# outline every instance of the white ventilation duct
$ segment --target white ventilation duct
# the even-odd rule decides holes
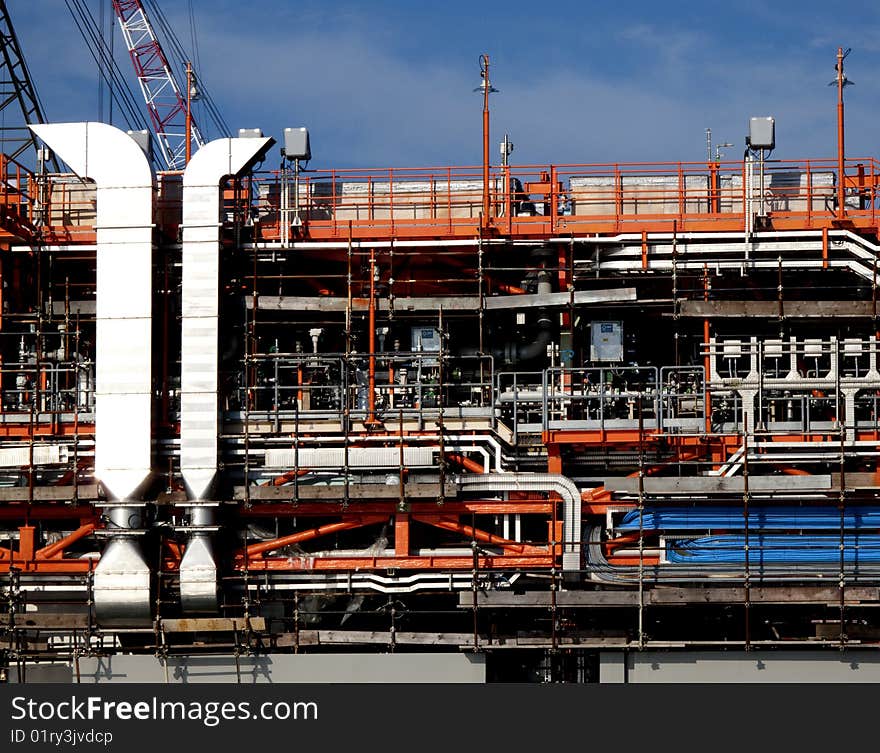
[[[274,142],[273,138],[221,138],[206,144],[190,160],[183,175],[182,264],[181,435],[181,472],[190,499],[203,502],[210,493],[217,473],[220,420],[218,399],[220,232],[220,184],[227,176],[239,176],[261,159]],[[190,536],[180,567],[181,605],[186,612],[209,612],[217,610],[217,576],[211,538],[202,531]],[[216,508],[196,505],[190,510],[200,527],[212,527],[216,521]]]
[[[217,472],[219,425],[218,402],[218,337],[220,241],[220,181],[229,176],[238,176],[261,158],[274,142],[273,138],[221,138],[206,144],[191,159],[183,175],[181,408],[181,472],[190,497],[202,501],[209,493]]]
[[[130,136],[118,129],[100,122],[32,125],[31,129],[80,177],[95,181],[97,189],[96,227],[97,243],[96,318],[95,475],[112,497],[124,500],[134,495],[149,477],[151,468],[151,418],[152,218],[155,178],[145,154]]]
[[[130,136],[114,127],[98,122],[32,125],[31,130],[81,178],[94,180],[97,190],[96,222],[97,250],[96,311],[95,474],[111,498],[124,502],[138,496],[151,474],[151,415],[152,219],[155,177],[145,154]],[[123,533],[143,526],[139,506],[128,503],[109,510],[109,516],[118,533],[107,544],[94,574],[94,598],[99,621],[106,624],[122,620],[127,624],[150,621],[150,572],[132,532]]]

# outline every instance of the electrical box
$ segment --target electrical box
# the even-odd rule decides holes
[[[284,128],[284,148],[285,156],[289,159],[296,159],[306,161],[311,159],[309,136],[308,130],[303,127],[298,128]]]
[[[622,362],[624,358],[624,348],[622,322],[618,321],[592,321],[591,326],[591,337],[590,360],[598,362]]]
[[[753,149],[766,149],[771,150],[775,148],[775,121],[773,117],[754,117],[750,118],[748,145]]]
[[[411,351],[416,352],[440,352],[440,336],[438,330],[432,327],[420,327],[416,326],[411,328]]]
[[[240,128],[238,131],[238,138],[262,138],[263,134],[262,130],[258,128]]]

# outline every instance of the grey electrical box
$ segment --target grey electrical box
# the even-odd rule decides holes
[[[428,326],[415,326],[411,328],[411,351],[416,352],[440,352],[440,335],[436,328]]]
[[[258,128],[240,128],[238,131],[238,138],[262,138],[263,134],[262,130]]]
[[[750,120],[748,145],[753,149],[775,149],[775,121],[773,117],[752,117]]]
[[[126,132],[138,145],[146,155],[148,159],[152,159],[152,144],[150,131],[145,130],[130,130]]]
[[[311,159],[309,136],[308,130],[303,127],[298,128],[284,128],[284,149],[285,155],[288,159],[309,160]]]
[[[622,322],[618,321],[592,321],[591,326],[591,337],[590,360],[606,362],[622,362],[624,358],[624,348]]]

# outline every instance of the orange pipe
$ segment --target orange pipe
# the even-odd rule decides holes
[[[637,543],[639,539],[639,533],[632,533],[634,534],[629,534],[613,539],[608,540],[604,543],[606,554],[610,554],[615,550],[627,544]]]
[[[185,128],[186,133],[185,152],[185,164],[188,164],[191,158],[192,148],[192,111],[191,106],[192,84],[192,68],[191,63],[187,60],[186,69],[186,78],[187,94],[186,105]]]
[[[294,479],[310,473],[310,469],[299,469],[295,470],[291,470],[277,476],[269,481],[260,484],[260,486],[281,486]]]
[[[66,548],[77,541],[91,534],[95,529],[95,524],[90,523],[80,527],[67,536],[56,542],[37,551],[35,555],[35,559],[49,559],[61,555]]]
[[[492,544],[520,554],[537,553],[545,553],[547,548],[528,545],[507,539],[458,522],[448,518],[441,518],[428,515],[414,515],[413,519],[441,529],[461,534],[484,543]]]
[[[843,90],[844,86],[843,63],[844,54],[841,46],[837,49],[837,86],[838,92],[837,115],[838,159],[838,201],[837,216],[839,220],[845,218],[845,181],[844,177],[845,167],[845,143]]]
[[[276,550],[282,547],[320,537],[326,535],[356,528],[388,519],[386,515],[359,515],[357,516],[348,516],[346,521],[328,524],[272,540],[251,545],[245,550],[248,557],[255,556]]]
[[[489,176],[490,148],[490,124],[489,101],[490,86],[489,71],[489,56],[484,54],[481,58],[483,79],[483,146],[483,181],[482,204],[482,221],[484,227],[488,226],[490,214]]]
[[[459,465],[469,471],[480,474],[485,473],[484,466],[470,458],[454,453],[446,453],[446,459]]]

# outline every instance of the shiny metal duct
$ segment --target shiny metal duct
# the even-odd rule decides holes
[[[210,492],[217,470],[219,425],[218,404],[218,342],[220,207],[220,181],[228,176],[238,176],[262,158],[275,141],[271,138],[221,138],[208,143],[193,156],[183,175],[181,410],[181,471],[189,496],[196,500],[203,500]]]
[[[130,136],[119,129],[99,122],[31,125],[32,130],[81,178],[94,180],[97,188],[96,372],[95,416],[96,426],[95,475],[113,498],[126,499],[134,495],[151,475],[151,386],[152,244],[155,177],[146,155]]]
[[[97,252],[96,292],[95,475],[109,495],[122,503],[108,511],[109,531],[116,531],[105,548],[94,575],[94,598],[100,624],[148,624],[151,616],[150,591],[151,574],[135,537],[144,524],[142,505],[125,501],[136,498],[149,480],[151,472],[151,385],[152,245],[155,177],[146,155],[130,136],[115,127],[95,122],[30,125],[35,134],[81,178],[96,182],[96,230]]]
[[[182,261],[181,432],[181,472],[189,497],[199,502],[208,498],[217,472],[220,420],[218,403],[220,222],[220,182],[228,176],[239,176],[261,159],[274,142],[273,138],[221,138],[208,143],[197,152],[188,164],[183,178]],[[216,523],[216,507],[194,505],[190,508],[193,527],[202,528],[189,537],[180,568],[181,605],[185,612],[217,612],[217,571],[209,529]]]
[[[216,529],[216,506],[209,504],[190,507],[190,526],[191,531],[179,571],[180,595],[182,609],[188,613],[215,613],[218,608],[218,586],[217,567],[214,555],[211,533]]]

